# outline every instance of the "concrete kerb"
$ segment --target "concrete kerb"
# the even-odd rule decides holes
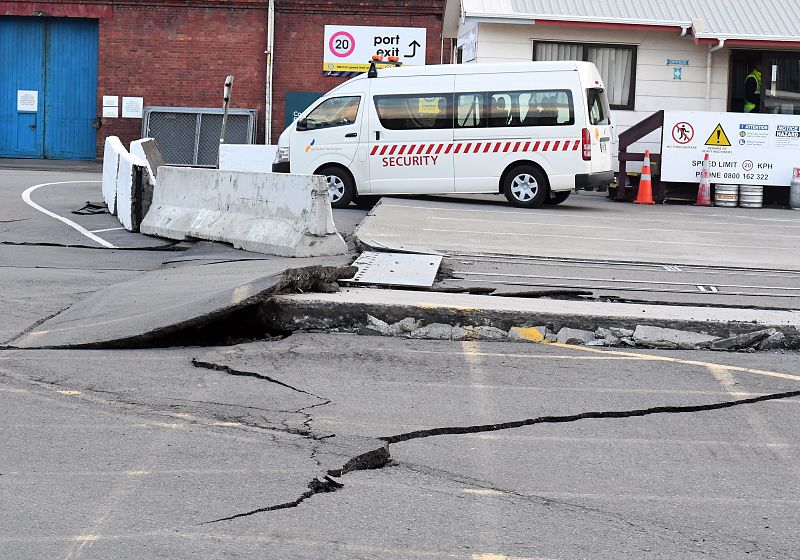
[[[591,346],[619,346],[676,349],[710,348],[720,350],[777,349],[800,349],[800,312],[696,307],[574,302],[559,300],[528,300],[459,294],[441,294],[396,290],[377,290],[354,288],[331,294],[295,294],[278,297],[271,301],[268,316],[272,318],[272,327],[287,330],[344,330],[382,333],[378,321],[397,331],[396,336],[423,337],[404,332],[402,320],[415,322],[442,339],[480,339],[479,327],[492,327],[507,332],[509,340],[558,341],[560,331],[566,329],[560,338],[573,340],[577,335],[572,329],[581,331],[582,343]]]
[[[158,178],[151,208],[140,226],[143,233],[179,240],[194,238],[231,243],[235,247],[250,251],[288,257],[328,256],[346,254],[347,246],[336,230],[327,196],[327,186],[322,176],[244,172],[173,167],[163,167],[158,170]]]

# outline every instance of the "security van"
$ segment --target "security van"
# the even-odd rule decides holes
[[[604,187],[613,181],[612,156],[612,122],[602,80],[593,63],[572,61],[495,64],[468,64],[375,68],[336,87],[307,109],[280,135],[273,171],[322,175],[327,178],[331,205],[338,208],[379,195],[400,195],[472,193],[503,193],[512,205],[531,208],[544,204],[560,204],[574,190]]]

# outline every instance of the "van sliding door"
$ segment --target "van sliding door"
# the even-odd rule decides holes
[[[369,193],[382,194],[450,193],[454,191],[452,142],[453,138],[453,76],[424,76],[399,78],[381,77],[371,80],[372,101],[369,108],[368,158],[369,162]]]

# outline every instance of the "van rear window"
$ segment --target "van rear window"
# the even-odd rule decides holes
[[[589,125],[610,125],[610,112],[606,95],[603,89],[595,88],[587,89],[588,112]]]

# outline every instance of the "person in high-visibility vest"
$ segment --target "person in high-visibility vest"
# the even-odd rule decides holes
[[[747,75],[745,85],[745,98],[744,113],[760,112],[761,102],[761,92],[762,80],[761,63],[759,62],[754,65],[753,70]]]

